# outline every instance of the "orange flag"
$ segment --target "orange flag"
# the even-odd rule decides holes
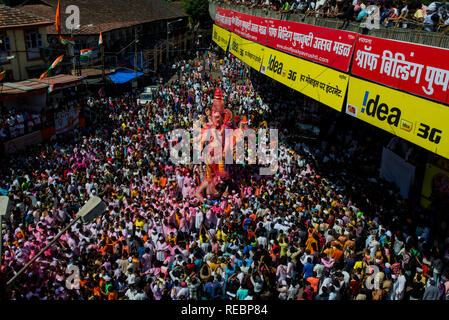
[[[60,8],[60,0],[58,0],[57,11],[56,9],[55,26],[58,34],[61,34],[61,25]]]
[[[46,71],[40,76],[38,80],[42,80],[46,78],[47,76],[48,70]]]

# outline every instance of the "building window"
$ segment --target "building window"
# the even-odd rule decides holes
[[[41,55],[40,48],[43,48],[42,36],[37,30],[33,29],[34,30],[28,30],[24,32],[25,36],[27,53],[27,56],[29,60],[40,59]]]
[[[8,62],[7,58],[8,54],[11,50],[9,37],[5,34],[1,34],[0,32],[0,64],[6,63]]]

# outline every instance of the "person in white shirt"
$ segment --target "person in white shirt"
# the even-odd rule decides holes
[[[135,290],[135,286],[136,285],[132,284],[129,289],[125,292],[125,296],[129,299],[127,300],[135,300],[135,295],[136,297],[137,291]]]
[[[406,279],[404,275],[404,271],[401,269],[400,268],[400,273],[393,285],[392,292],[391,300],[402,300],[404,296],[405,292],[405,289]]]

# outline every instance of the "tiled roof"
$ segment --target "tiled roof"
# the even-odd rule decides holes
[[[48,19],[39,16],[33,13],[28,12],[15,8],[9,7],[4,5],[0,5],[0,29],[5,28],[10,28],[24,26],[42,24],[51,24],[52,22]]]
[[[74,34],[97,34],[101,31],[102,32],[128,27],[135,25],[161,20],[166,20],[187,17],[179,4],[173,5],[162,0],[110,0],[106,1],[102,0],[61,0],[61,20],[62,33],[67,34],[71,32],[65,28],[64,18],[69,16],[65,14],[65,8],[69,5],[77,5],[80,9],[80,23],[82,27],[78,30],[74,30]],[[23,5],[20,9],[36,14],[40,14],[54,21],[58,0],[41,0],[45,4]],[[54,24],[47,29],[47,34],[57,34]]]
[[[36,78],[26,80],[18,82],[7,82],[3,84],[2,96],[0,100],[7,100],[11,96],[18,97],[16,96],[31,94],[43,91],[51,84],[54,84],[55,89],[80,83],[83,77],[76,76],[64,74],[57,75],[40,80]]]

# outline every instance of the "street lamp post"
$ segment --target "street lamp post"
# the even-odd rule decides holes
[[[17,273],[16,275],[7,282],[7,287],[10,287],[15,280],[50,247],[73,225],[80,220],[85,224],[89,223],[90,221],[94,219],[104,211],[106,206],[102,200],[98,197],[93,197],[80,209],[73,220],[62,230],[57,234],[53,240],[49,243],[21,269]]]

